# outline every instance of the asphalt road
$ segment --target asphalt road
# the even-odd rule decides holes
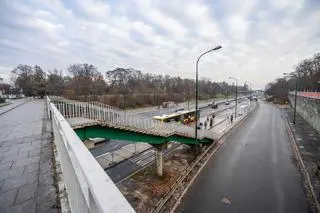
[[[210,212],[229,213],[233,212],[257,213],[283,213],[287,212],[294,213],[305,213],[310,212],[305,196],[301,177],[298,169],[294,163],[291,147],[281,115],[280,110],[272,105],[260,103],[260,106],[255,113],[228,137],[221,148],[208,162],[185,195],[175,212]]]
[[[104,154],[108,152],[112,152],[117,150],[124,146],[125,146],[132,143],[131,141],[115,140],[110,140],[103,143],[103,144],[96,147],[92,149],[90,149],[91,154],[95,157],[99,156],[100,155]]]
[[[151,118],[154,116],[158,115],[174,113],[178,108],[182,108],[187,109],[186,105],[184,104],[180,104],[176,107],[155,109],[154,110],[144,111],[133,113],[134,115],[139,117],[142,118]],[[207,102],[209,103],[203,103],[199,104],[200,111],[201,115],[203,112],[209,111],[211,112],[212,110],[210,106],[207,105],[211,102]],[[230,105],[226,105],[223,103],[227,100],[221,100],[216,102],[218,105],[218,109],[215,110],[219,110],[227,107],[235,103],[233,98],[233,101],[230,101]],[[195,105],[193,104],[188,108],[193,109],[195,108]]]
[[[136,171],[142,168],[155,160],[155,156],[154,149],[149,149],[145,151],[141,153],[140,153],[133,157],[114,166],[106,169],[105,171],[114,182],[117,182],[128,176],[135,171]],[[163,150],[163,155],[167,154],[181,145],[180,143],[173,143],[171,147]]]

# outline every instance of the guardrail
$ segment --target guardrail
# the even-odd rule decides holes
[[[71,212],[80,213],[89,213],[124,212],[135,212],[110,178],[100,166],[68,123],[53,103],[49,103],[51,99],[47,98],[48,115],[52,118],[53,133],[59,159],[60,159],[63,179],[65,185]]]

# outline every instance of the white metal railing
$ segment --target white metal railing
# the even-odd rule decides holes
[[[61,162],[61,166],[63,179],[66,189],[71,212],[80,213],[89,213],[124,212],[135,212],[116,186],[94,158],[53,103],[49,103],[51,99],[47,98],[48,114],[52,119],[52,123],[55,143],[57,148],[58,156]]]
[[[167,123],[152,119],[142,119],[127,112],[118,108],[113,107],[108,105],[96,102],[83,102],[77,101],[58,98],[58,100],[56,97],[51,100],[64,117],[69,118],[77,117],[80,118],[86,118],[90,120],[96,120],[110,124],[120,126],[139,129],[139,130],[146,131],[153,134],[164,135],[174,134],[174,133],[190,137],[194,137],[194,129],[188,126],[182,124],[174,123]],[[199,134],[199,138],[208,137],[213,139],[213,133],[208,131],[203,131]]]
[[[110,125],[113,125],[137,129],[141,131],[147,131],[152,134],[163,135],[177,134],[189,137],[195,137],[195,131],[193,127],[192,127],[177,123],[170,123],[162,122],[158,120],[150,119],[144,119],[140,118],[136,115],[134,115],[118,108],[97,102],[83,102],[54,97],[51,101],[55,104],[57,108],[65,118],[84,118],[89,119],[88,123],[92,122],[92,120],[106,123]],[[198,133],[199,140],[204,137],[215,139],[214,131],[204,130],[200,130]],[[236,113],[246,113],[249,107],[243,109],[238,109]],[[228,118],[225,114],[223,119],[224,121]],[[83,120],[78,122],[82,124],[84,124]]]

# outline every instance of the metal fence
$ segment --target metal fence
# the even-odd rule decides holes
[[[96,120],[109,125],[114,125],[123,127],[132,128],[136,129],[140,131],[144,131],[147,133],[166,136],[166,135],[177,134],[189,137],[194,137],[194,129],[188,126],[182,124],[174,123],[167,123],[152,119],[143,119],[138,117],[118,108],[113,107],[105,104],[94,102],[83,102],[58,98],[55,97],[50,100],[57,108],[65,118],[87,118],[89,124],[91,120]],[[214,139],[214,134],[209,131],[202,131],[199,135],[199,139],[206,137]],[[82,120],[80,124],[84,124]]]
[[[68,197],[71,212],[80,213],[88,213],[125,212],[135,212],[109,177],[94,158],[60,112],[53,103],[49,103],[51,99],[47,98],[48,113],[52,121],[54,139],[57,149],[58,156],[61,163],[62,174]]]
[[[143,131],[146,133],[164,136],[175,134],[190,137],[195,137],[195,132],[194,128],[189,126],[177,123],[170,123],[162,122],[158,120],[151,119],[141,118],[134,114],[132,114],[118,108],[97,102],[84,102],[65,99],[58,97],[52,97],[50,101],[54,103],[57,108],[65,118],[86,118],[88,123],[92,123],[92,121],[98,121],[105,124],[110,125],[119,126],[129,128],[133,128],[139,131]],[[199,131],[198,134],[199,139],[205,138],[215,139],[216,135],[213,131],[202,129],[204,130]],[[238,109],[236,114],[242,114],[247,112],[250,106],[244,109]],[[227,121],[232,113],[229,115],[223,115],[223,121]],[[79,125],[85,124],[85,122],[79,120]],[[75,121],[73,121],[73,125],[77,125]]]

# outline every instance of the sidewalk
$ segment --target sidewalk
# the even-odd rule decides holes
[[[289,122],[302,159],[307,171],[310,178],[311,185],[313,186],[318,202],[320,201],[320,133],[318,132],[306,121],[298,114],[296,116],[296,124],[292,124],[293,116],[293,111],[290,107],[286,109],[283,109],[287,118]]]
[[[28,101],[30,99],[25,98],[23,99],[8,100],[10,101],[8,102],[12,102],[10,104],[0,107],[0,115],[1,115],[15,108],[16,107],[17,107]]]
[[[57,198],[56,189],[54,185],[54,174],[52,158],[52,150],[50,122],[46,120],[45,105],[44,100],[34,100],[20,106],[1,115],[0,116],[0,213],[8,213],[6,212],[15,213],[43,213],[41,212],[49,213],[58,212],[57,206]]]

